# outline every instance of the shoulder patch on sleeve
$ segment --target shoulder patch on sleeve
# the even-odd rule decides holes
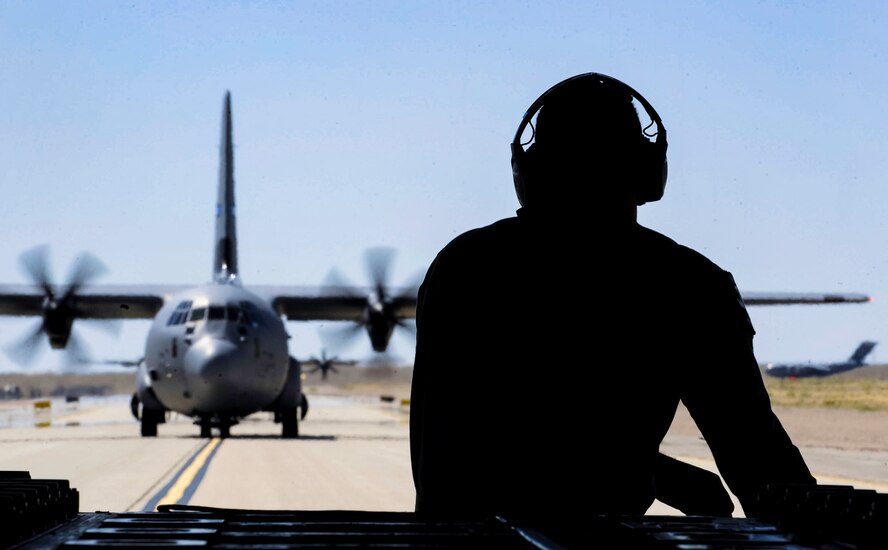
[[[736,305],[736,316],[740,324],[748,330],[751,335],[756,334],[747,310],[746,305],[738,288],[732,274],[728,271],[724,271],[730,283],[732,290],[734,301]]]

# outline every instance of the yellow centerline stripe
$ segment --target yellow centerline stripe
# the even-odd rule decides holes
[[[180,475],[164,496],[158,501],[157,506],[168,504],[177,504],[183,495],[205,463],[212,452],[221,442],[221,438],[213,438],[195,458],[191,463]]]

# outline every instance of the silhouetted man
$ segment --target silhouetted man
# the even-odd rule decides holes
[[[438,253],[420,289],[410,425],[411,449],[418,512],[441,516],[503,515],[529,522],[578,521],[594,513],[644,514],[655,498],[658,451],[680,400],[686,405],[711,448],[720,472],[748,515],[756,514],[756,493],[763,484],[783,482],[815,483],[799,452],[772,411],[752,347],[754,331],[732,276],[702,255],[636,223],[636,206],[662,197],[666,179],[666,130],[652,106],[632,88],[608,76],[591,73],[569,79],[551,88],[528,109],[512,144],[515,187],[522,206],[514,216],[459,235]],[[634,102],[640,104],[651,123],[643,129]]]

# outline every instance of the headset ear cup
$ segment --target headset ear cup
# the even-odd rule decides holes
[[[511,163],[513,176],[513,180],[517,197],[521,206],[526,206],[528,190],[528,181],[533,179],[531,173],[533,169],[531,157],[528,150],[526,152],[520,144],[513,144],[511,148],[512,152]]]
[[[514,186],[517,197],[521,206],[525,206],[525,184],[520,165],[521,164],[519,158],[513,155],[511,162]]]
[[[645,140],[642,145],[639,175],[639,182],[637,192],[637,205],[660,200],[664,194],[668,169],[665,155],[660,146],[656,143]]]

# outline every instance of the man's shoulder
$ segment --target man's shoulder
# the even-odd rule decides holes
[[[489,246],[495,243],[500,243],[517,238],[519,227],[517,217],[502,219],[482,227],[470,229],[456,236],[441,250],[441,254],[458,254],[489,250]]]
[[[688,246],[682,245],[662,234],[647,228],[642,228],[641,239],[653,250],[662,252],[653,254],[662,264],[667,280],[671,281],[683,289],[683,301],[693,296],[704,300],[709,306],[725,312],[730,312],[740,331],[750,334],[755,334],[741,294],[731,273],[721,267],[704,255]]]
[[[514,250],[521,244],[517,234],[517,226],[515,218],[506,218],[482,227],[467,230],[453,238],[439,250],[426,273],[421,294],[429,288],[435,286],[435,282],[441,283],[445,282],[450,289],[461,285],[463,290],[481,288],[479,282],[487,278],[495,278],[509,269],[508,262],[502,260],[509,255],[508,250]],[[466,292],[459,294],[464,297]]]
[[[704,273],[719,274],[725,274],[726,271],[702,253],[686,245],[680,244],[673,239],[663,234],[649,228],[639,226],[640,244],[644,247],[646,252],[663,261],[669,261],[668,265],[678,270],[688,272],[688,270]]]

